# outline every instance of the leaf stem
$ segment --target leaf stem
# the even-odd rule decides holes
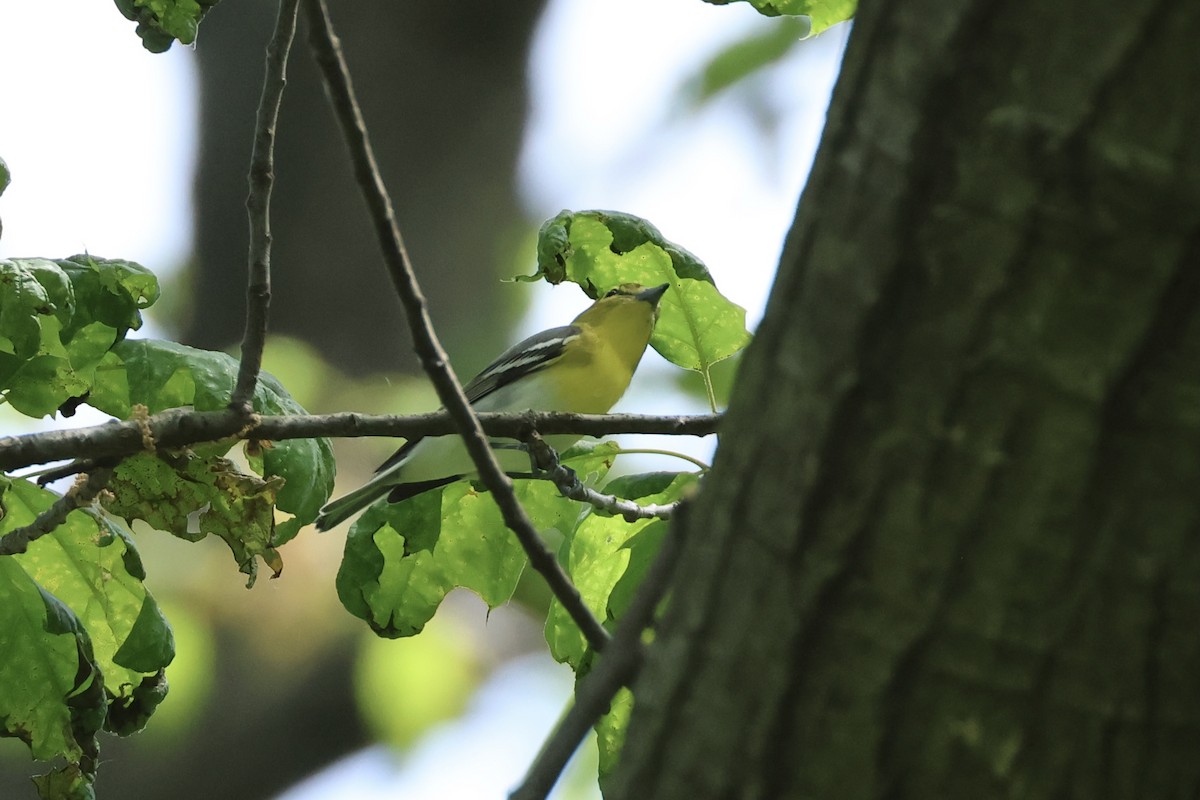
[[[710,364],[704,364],[701,371],[703,381],[711,413],[717,413],[717,401],[711,375]]]
[[[620,448],[617,454],[634,454],[659,455],[676,458],[687,461],[703,471],[707,471],[711,469],[711,465],[706,463],[686,454],[673,451],[653,448]]]

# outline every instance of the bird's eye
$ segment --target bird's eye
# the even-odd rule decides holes
[[[620,288],[614,288],[606,293],[604,296],[606,298],[615,296],[621,293]]]

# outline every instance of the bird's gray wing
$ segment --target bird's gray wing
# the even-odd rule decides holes
[[[559,359],[570,342],[581,334],[581,329],[573,324],[544,330],[525,339],[508,349],[486,367],[463,388],[468,400],[473,404],[500,388],[530,374],[547,367]],[[422,436],[408,441],[376,469],[376,474],[383,472],[405,461]]]

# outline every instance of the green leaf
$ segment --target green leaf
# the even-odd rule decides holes
[[[124,338],[126,330],[138,330],[142,323],[140,312],[159,300],[160,292],[156,276],[141,265],[129,261],[96,259],[87,255],[77,255],[55,262],[67,276],[74,294],[77,311],[70,325],[64,324],[64,336],[68,341],[78,329],[94,321],[103,323],[119,331],[119,338]]]
[[[60,757],[75,765],[90,761],[89,771],[93,773],[98,750],[95,735],[103,725],[107,702],[102,688],[97,696],[95,689],[103,684],[83,627],[70,609],[40,587],[15,558],[0,558],[0,630],[4,630],[4,656],[0,660],[0,720],[4,735],[24,739],[35,759],[47,761]]]
[[[65,767],[54,770],[46,775],[33,777],[33,781],[41,800],[95,800],[94,782],[95,776],[86,774],[76,765],[69,764]]]
[[[56,529],[32,542],[25,553],[0,559],[0,635],[5,647],[0,663],[0,714],[5,734],[23,738],[37,760],[65,759],[66,765],[34,780],[43,798],[92,798],[98,755],[97,733],[102,727],[123,736],[140,731],[168,690],[163,670],[174,657],[173,633],[142,581],[145,576],[140,556],[127,532],[90,509],[76,509]],[[23,480],[0,479],[4,516],[0,523],[0,535],[28,524],[58,499],[57,495]]]
[[[200,350],[161,340],[142,339],[123,341],[104,357],[88,403],[117,418],[129,418],[135,405],[145,406],[150,413],[189,405],[200,411],[224,409],[237,378],[238,362],[227,354]],[[332,490],[335,469],[331,443],[325,438],[288,440],[264,446],[261,452],[262,475],[277,493],[277,508],[295,516],[276,523],[271,543],[275,548],[293,538],[302,526],[312,521]],[[272,375],[261,373],[253,399],[254,411],[264,414],[306,414],[304,410]],[[271,480],[282,477],[282,487]]]
[[[505,525],[492,496],[463,480],[395,504],[381,501],[369,507],[351,528],[336,582],[340,599],[350,612],[366,621],[378,635],[393,638],[419,634],[448,592],[459,586],[472,590],[493,608],[509,600],[528,559],[515,536]],[[516,495],[540,532],[564,535],[573,527],[580,513],[580,504],[562,497],[552,483],[542,480],[516,480]],[[607,442],[593,447],[573,447],[561,459],[582,477],[603,476],[611,465],[616,444]]]
[[[31,416],[46,416],[72,398],[82,396],[90,390],[100,361],[113,345],[123,339],[128,330],[141,328],[141,311],[158,298],[157,279],[144,268],[131,262],[75,256],[64,260],[30,259],[0,260],[0,390],[15,409]]]
[[[106,730],[120,736],[127,736],[141,731],[146,725],[150,717],[165,698],[168,691],[168,683],[163,669],[153,674],[147,676],[125,696],[113,700],[110,704],[105,725]]]
[[[693,280],[683,280],[675,283],[672,290],[665,295],[660,303],[661,313],[651,344],[661,354],[671,362],[689,369],[703,372],[716,363],[744,349],[751,339],[745,327],[745,310],[724,298],[712,283]]]
[[[44,579],[49,583],[65,569],[75,568],[76,576],[63,581],[68,590],[76,590],[105,570],[100,565],[84,563],[83,547],[92,555],[105,546],[94,536],[85,545],[76,540],[83,529],[98,534],[85,513],[76,510],[59,530],[32,543],[27,554],[0,558],[0,630],[5,648],[0,663],[0,734],[18,737],[27,743],[35,759],[46,761],[62,758],[67,764],[35,780],[42,798],[91,798],[99,754],[96,734],[106,723],[110,696],[121,691],[119,686],[108,687],[100,663],[107,663],[118,676],[121,668],[114,666],[108,653],[96,658],[88,631],[75,611],[39,583]],[[22,481],[0,480],[0,490],[6,514],[0,522],[0,535],[27,524],[50,503],[53,495]],[[101,638],[121,628],[120,613],[100,608],[81,607],[80,612],[97,624]],[[122,568],[104,552],[99,557],[106,567],[116,567],[117,597],[127,588]],[[55,549],[71,550],[69,557],[81,563],[63,564]],[[88,603],[85,590],[77,600]],[[67,544],[53,540],[61,537]]]
[[[647,220],[620,212],[595,210],[578,212],[565,210],[543,224],[538,235],[538,270],[532,278],[542,278],[553,284],[568,280],[579,283],[593,299],[621,283],[640,283],[652,286],[657,278],[660,284],[667,276],[712,281],[709,270],[695,255],[669,241]],[[633,254],[643,244],[653,244],[653,249]]]
[[[158,53],[166,51],[176,39],[184,44],[192,44],[195,40],[199,23],[205,15],[220,0],[115,0],[117,7],[126,18],[138,23],[137,34],[143,41],[143,46],[151,52]]]
[[[695,104],[700,105],[734,85],[757,73],[790,54],[801,41],[811,33],[811,24],[806,18],[782,20],[751,36],[733,42],[711,58],[689,89]]]
[[[568,573],[590,607],[611,630],[627,610],[634,594],[657,556],[670,523],[660,520],[643,520],[633,523],[594,511],[581,521],[570,541]],[[607,493],[648,504],[672,502],[679,499],[699,477],[691,473],[649,473],[618,477],[603,489]],[[599,777],[602,791],[616,766],[635,699],[627,689],[621,689],[610,704],[609,710],[595,725],[599,758]],[[582,636],[556,600],[547,619],[546,636],[555,657],[570,664],[575,671],[577,681],[590,670],[591,652]]]
[[[38,278],[40,273],[51,273],[51,270],[38,270],[35,265],[22,264],[0,259],[0,284],[3,288],[0,298],[0,334],[4,335],[6,340],[4,351],[20,358],[28,358],[37,353],[41,340],[39,317],[52,315],[58,310],[50,298],[50,293]]]
[[[337,582],[339,596],[347,609],[367,622],[377,634],[391,638],[414,635],[422,630],[448,592],[457,587],[470,588],[493,608],[509,600],[526,563],[525,554],[514,534],[508,530],[490,493],[478,491],[469,481],[461,481],[430,491],[396,504],[378,503],[369,507],[351,528]],[[517,495],[540,529],[552,527],[574,510],[547,481],[517,481]]]
[[[704,399],[710,390],[716,400],[717,407],[722,408],[728,405],[738,374],[743,354],[739,353],[712,366],[708,374],[709,383],[705,383],[704,376],[700,373],[689,371],[676,371],[673,376],[675,388],[689,396]]]
[[[106,511],[129,520],[142,519],[153,527],[190,541],[197,541],[211,534],[220,536],[230,548],[240,571],[248,575],[248,586],[252,586],[257,576],[257,559],[261,558],[277,577],[282,569],[282,560],[273,543],[275,534],[274,508],[283,479],[277,476],[266,480],[239,471],[232,461],[216,457],[201,457],[189,452],[168,458],[150,453],[141,453],[125,460],[116,468],[108,487],[113,496],[104,503]]]
[[[619,619],[624,615],[630,604],[637,589],[640,585],[658,553],[668,530],[667,524],[645,526],[624,542],[622,547],[629,552],[629,559],[625,570],[609,594],[607,614],[613,619]]]
[[[852,18],[856,9],[856,0],[746,0],[764,16],[809,16],[812,21],[812,34],[818,34],[835,24]],[[704,0],[712,4],[725,5],[738,0]]]
[[[566,562],[567,571],[586,604],[599,619],[607,624],[615,621],[619,616],[612,607],[614,591],[628,571],[640,576],[649,567],[667,523],[657,519],[631,522],[593,509],[584,516],[571,534]],[[693,473],[649,473],[616,478],[603,488],[604,493],[646,504],[669,503],[679,499],[687,487],[698,479]],[[587,641],[560,603],[553,601],[547,620],[545,634],[552,654],[557,660],[568,663],[578,672],[586,667],[590,655]],[[632,580],[616,599],[623,605],[634,586]],[[636,537],[645,537],[642,546],[630,546]]]
[[[616,212],[603,211],[563,212],[543,225],[539,235],[539,268],[536,275],[553,283],[567,279],[579,284],[593,298],[622,283],[636,283],[651,286],[669,282],[672,286],[660,302],[660,315],[651,344],[662,356],[679,366],[704,373],[715,363],[743,349],[751,338],[745,326],[745,310],[719,294],[706,266],[690,252],[666,240],[654,226],[641,218]]]
[[[0,157],[0,195],[2,195],[9,185],[11,180],[11,173],[6,163],[2,157]]]
[[[580,481],[589,485],[598,485],[609,473],[622,449],[618,442],[611,440],[603,440],[581,439],[559,454],[559,462],[573,470]],[[574,525],[573,521],[567,528],[568,531]]]
[[[145,574],[139,554],[127,532],[90,508],[74,510],[61,525],[30,544],[27,552],[13,557],[34,581],[72,609],[88,633],[108,693],[113,699],[127,698],[145,677],[164,669],[174,657],[174,639],[170,627],[143,582]],[[3,498],[7,514],[0,528],[4,531],[30,523],[59,496],[23,480],[13,480]]]
[[[595,725],[599,757],[598,774],[602,793],[607,795],[607,780],[616,768],[634,704],[634,696],[626,687],[617,692],[610,705],[609,710]]]

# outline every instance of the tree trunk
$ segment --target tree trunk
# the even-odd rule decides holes
[[[712,475],[681,530],[687,543],[670,607],[635,692],[638,701],[611,798],[1174,798],[1200,793],[1200,198],[1200,4],[1136,1],[1110,13],[1082,1],[912,3],[865,2],[855,25],[819,155],[790,236],[764,322],[743,366]]]

